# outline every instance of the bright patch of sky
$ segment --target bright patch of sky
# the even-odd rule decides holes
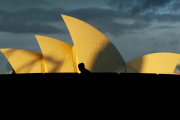
[[[115,19],[112,21],[118,23],[123,24],[132,25],[135,21],[136,20],[130,19]]]
[[[169,22],[158,22],[157,20],[153,20],[152,24],[150,25],[152,26],[148,26],[150,27],[146,29],[151,30],[158,29],[158,27],[161,28],[159,27],[163,26],[167,28],[167,27],[171,28],[169,27],[174,28],[180,28],[180,22],[173,22],[175,23]],[[164,30],[163,28],[162,30]]]

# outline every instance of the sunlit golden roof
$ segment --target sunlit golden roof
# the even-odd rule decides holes
[[[72,46],[66,43],[56,39],[44,36],[37,35],[35,36],[38,42],[40,47],[45,60],[45,63],[47,70],[46,72],[50,73],[63,72],[74,72],[74,68],[72,58]]]
[[[80,72],[78,69],[78,64],[82,62],[84,63],[86,68],[93,72],[120,72],[125,63],[122,57],[114,45],[110,41],[108,38],[95,28],[88,24],[80,20],[66,15],[62,15],[63,18],[66,24],[72,38],[74,45],[74,47],[66,43],[56,39],[44,36],[36,35],[36,38],[39,44],[42,54],[31,51],[24,50],[18,49],[1,49],[1,51],[9,61],[16,73],[50,73],[73,72]]]
[[[51,73],[74,72],[80,72],[78,69],[78,64],[82,62],[84,63],[86,68],[92,72],[115,72],[120,73],[120,71],[126,71],[127,69],[132,72],[139,73],[173,74],[177,74],[177,65],[180,65],[180,54],[164,52],[147,54],[132,60],[127,63],[125,63],[122,57],[116,48],[111,42],[108,38],[95,28],[88,24],[80,20],[66,15],[62,15],[63,18],[71,36],[74,46],[72,46],[62,41],[49,37],[39,35],[35,35],[41,50],[42,54],[35,52],[27,50],[19,49],[13,49],[9,48],[1,49],[0,50],[4,55],[12,66],[16,73]]]
[[[165,74],[173,74],[175,68],[180,59],[180,54],[175,53],[162,52],[158,53],[153,53],[141,56],[141,57],[136,58],[132,60],[125,64],[130,68],[135,72],[138,73],[153,73],[162,74],[160,73]]]
[[[42,66],[43,68],[42,61],[42,54],[35,52],[27,50],[20,49],[16,49],[8,48],[6,49],[0,49],[0,50],[4,55],[7,59],[17,74],[18,73],[42,73],[43,71]]]
[[[116,48],[111,42],[108,38],[95,28],[88,24],[80,20],[69,16],[63,15],[61,15],[65,22],[69,31],[74,44],[76,50],[79,63],[83,62],[85,64],[86,68],[93,72],[114,72],[120,66],[124,65],[125,63],[122,57]]]

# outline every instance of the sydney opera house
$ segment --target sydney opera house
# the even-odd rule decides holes
[[[42,54],[40,53],[22,49],[13,49],[9,48],[1,49],[0,50],[7,59],[16,73],[60,73],[79,73],[78,66],[79,63],[84,63],[86,68],[92,72],[107,72],[126,73],[130,72],[131,73],[144,73],[167,74],[179,74],[178,67],[180,58],[180,54],[174,53],[167,53],[165,52],[148,54],[134,59],[126,63],[124,61],[121,55],[114,45],[111,42],[108,38],[99,31],[90,25],[78,19],[65,15],[61,15],[68,29],[72,39],[74,46],[72,46],[62,41],[52,38],[44,36],[36,35],[35,36],[39,44]]]

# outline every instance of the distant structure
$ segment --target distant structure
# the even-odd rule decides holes
[[[88,24],[78,19],[65,15],[61,15],[65,22],[69,31],[74,44],[74,47],[66,43],[56,39],[44,36],[36,35],[35,36],[38,42],[42,52],[42,54],[28,50],[18,49],[6,48],[8,49],[0,49],[0,50],[4,55],[7,59],[13,68],[16,74],[21,73],[54,73],[71,72],[75,72],[80,73],[78,66],[79,63],[84,63],[87,69],[93,72],[115,72],[120,73],[120,71],[126,64],[118,51],[108,38],[95,28]]]

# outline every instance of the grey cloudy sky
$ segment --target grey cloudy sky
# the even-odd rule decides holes
[[[109,38],[119,51],[123,57],[126,62],[143,55],[156,52],[167,52],[180,53],[180,47],[179,49],[180,39],[180,0],[0,0],[0,48],[16,48],[30,50],[41,53],[41,51],[34,35],[42,35],[52,37],[63,41],[69,44],[73,45],[72,41],[67,28],[62,18],[61,19],[61,14],[68,15],[77,18],[86,22],[96,28]],[[0,74],[9,73],[11,67],[5,57],[0,53]]]

